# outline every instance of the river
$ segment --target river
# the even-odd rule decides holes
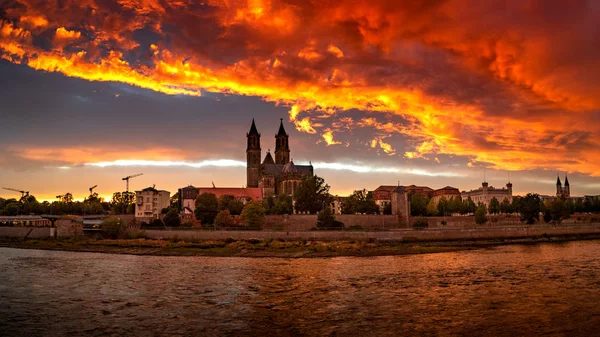
[[[0,248],[0,336],[250,336],[260,335],[283,336],[527,336],[600,336],[600,241],[579,241],[559,244],[513,245],[471,251],[405,256],[362,258],[353,257],[300,259],[253,258],[177,257],[140,256]]]

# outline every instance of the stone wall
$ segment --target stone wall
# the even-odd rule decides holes
[[[366,230],[382,230],[394,228],[402,228],[406,226],[400,226],[396,216],[392,215],[336,215],[336,220],[343,222],[346,228],[353,226],[359,226]],[[317,220],[317,215],[270,215],[266,217],[265,230],[298,231],[307,231],[316,226]]]
[[[73,237],[83,235],[83,228],[82,223],[78,221],[66,220],[56,220],[56,235],[59,237]]]
[[[0,227],[0,237],[9,237],[34,238],[49,237],[51,229],[50,227]]]
[[[157,239],[204,240],[224,240],[228,238],[239,240],[262,239],[311,240],[331,241],[336,240],[367,240],[412,242],[421,241],[482,240],[530,238],[548,236],[587,235],[591,234],[600,235],[600,224],[583,224],[579,225],[571,225],[551,226],[543,225],[512,227],[488,227],[469,229],[431,229],[423,230],[401,229],[386,231],[314,231],[296,232],[266,231],[213,231],[191,230],[145,230],[146,237]]]

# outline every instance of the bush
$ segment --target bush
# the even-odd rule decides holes
[[[180,226],[183,228],[192,228],[194,224],[194,222],[190,220],[189,220],[182,222]]]
[[[254,227],[261,228],[265,222],[265,210],[261,203],[257,201],[252,201],[246,204],[241,214],[240,219],[246,226],[250,227]]]
[[[173,208],[171,208],[166,214],[163,218],[163,219],[165,226],[172,227],[179,227],[181,223],[181,219],[177,210]]]
[[[331,211],[330,207],[325,207],[318,215],[316,227],[319,228],[343,228],[344,224],[341,222],[336,220],[335,217]]]
[[[102,223],[100,227],[104,234],[111,238],[115,239],[121,237],[125,232],[126,227],[125,222],[118,218],[106,218]]]
[[[481,204],[477,209],[475,213],[475,221],[477,225],[485,224],[488,220],[487,215],[486,217],[487,211],[485,205]]]
[[[420,217],[416,218],[413,224],[413,228],[416,229],[424,229],[428,227],[429,225],[428,220],[423,217]]]
[[[154,219],[150,224],[151,227],[163,227],[165,226],[162,220],[158,219]]]
[[[231,215],[230,211],[227,209],[220,211],[217,215],[215,219],[215,225],[218,227],[229,227],[233,226],[234,222],[234,218]]]
[[[442,220],[441,223],[441,225],[445,227],[446,225],[447,227],[447,221],[446,220]]]

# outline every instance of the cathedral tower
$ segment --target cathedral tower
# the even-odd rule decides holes
[[[570,198],[570,187],[567,175],[565,175],[565,182],[563,190],[563,193],[564,197],[569,198]]]
[[[290,160],[289,136],[285,131],[283,124],[283,119],[282,117],[278,133],[275,137],[276,141],[275,160],[275,164],[287,164]]]
[[[556,196],[559,197],[563,194],[562,184],[560,180],[560,178],[557,174],[556,192]]]
[[[247,157],[247,187],[258,187],[260,176],[261,157],[260,136],[255,125],[254,119],[253,118],[252,123],[250,130],[247,134],[247,151],[246,149]]]

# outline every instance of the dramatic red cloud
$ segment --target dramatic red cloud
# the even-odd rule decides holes
[[[437,154],[461,155],[500,169],[555,169],[596,174],[600,173],[600,142],[596,136],[600,130],[600,36],[596,25],[600,18],[600,6],[591,1],[507,1],[445,0],[401,1],[282,1],[272,0],[224,1],[93,0],[16,0],[3,3],[0,13],[0,57],[15,63],[94,81],[117,81],[168,94],[201,95],[203,91],[257,96],[290,107],[290,118],[301,132],[319,133],[328,145],[340,145],[337,134],[353,128],[369,128],[377,131],[377,136],[364,142],[390,155],[435,159]],[[380,113],[388,122],[381,122],[382,118],[340,119],[339,112],[351,110]],[[386,139],[396,134],[409,139],[404,149],[394,148]]]

